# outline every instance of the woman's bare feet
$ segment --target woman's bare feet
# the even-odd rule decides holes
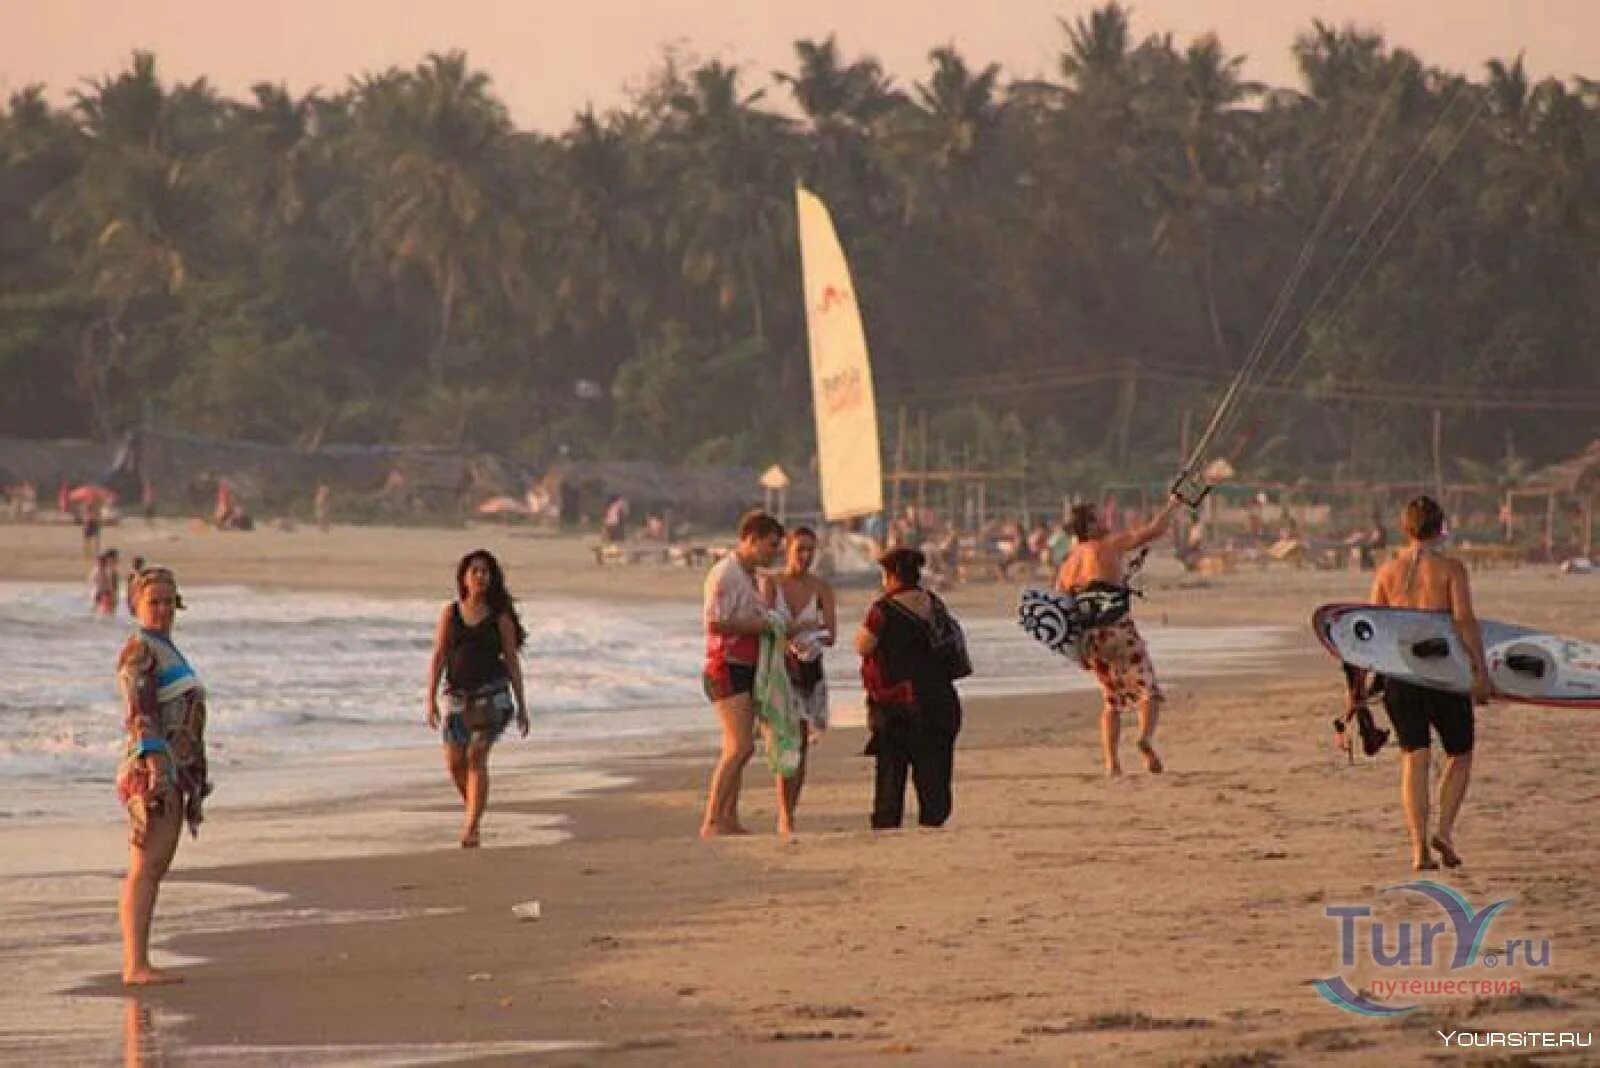
[[[1109,778],[1113,778],[1120,777],[1123,773],[1121,766],[1119,761],[1114,760],[1105,766],[1105,775]]]
[[[1439,870],[1439,865],[1429,853],[1425,852],[1413,860],[1413,870],[1417,872]]]
[[[1450,841],[1439,835],[1434,835],[1429,842],[1433,850],[1438,853],[1439,857],[1445,868],[1453,869],[1461,866],[1462,860]]]
[[[473,849],[478,848],[481,844],[481,836],[478,828],[469,828],[463,832],[460,842],[460,847],[464,849]]]
[[[1164,766],[1149,740],[1140,739],[1136,744],[1148,773],[1159,774],[1164,771]]]
[[[125,986],[143,986],[179,984],[185,982],[183,977],[151,967],[147,966],[141,968],[136,968],[124,973],[123,980]]]
[[[724,825],[720,824],[709,824],[701,826],[700,837],[705,838],[743,836],[747,836],[752,833],[741,824]]]

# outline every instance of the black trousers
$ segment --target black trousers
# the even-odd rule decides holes
[[[899,710],[883,710],[880,729],[874,732],[870,750],[876,759],[876,773],[871,825],[874,829],[896,828],[902,826],[907,775],[911,776],[917,796],[919,825],[941,827],[949,818],[952,808],[953,753],[956,736],[954,732],[930,724],[920,716]]]

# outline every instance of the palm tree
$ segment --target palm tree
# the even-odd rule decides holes
[[[1118,103],[1125,95],[1130,83],[1129,57],[1130,25],[1129,11],[1118,3],[1112,2],[1072,21],[1057,20],[1068,39],[1068,48],[1058,59],[1058,68],[1067,85],[1095,103]]]
[[[442,382],[460,302],[472,296],[510,295],[521,280],[522,227],[509,209],[511,197],[506,185],[505,157],[511,128],[504,106],[489,93],[489,76],[469,69],[464,53],[432,54],[412,72],[384,74],[358,85],[354,122],[367,167],[372,197],[366,232],[371,246],[397,283],[414,270],[426,278],[434,294],[436,330],[426,359],[433,383]]]
[[[253,103],[234,106],[230,130],[235,140],[233,178],[239,183],[248,212],[258,231],[299,223],[307,208],[306,172],[313,144],[313,134],[319,101],[315,91],[297,100],[281,85],[258,83],[251,87]]]
[[[776,72],[774,78],[788,87],[805,120],[815,159],[804,178],[828,199],[837,217],[861,226],[882,213],[887,194],[883,171],[872,145],[891,115],[908,104],[903,94],[896,91],[877,60],[868,57],[845,63],[840,56],[834,35],[822,41],[798,40],[794,44],[798,68],[792,73]]]
[[[1246,150],[1240,139],[1241,105],[1264,90],[1262,85],[1241,78],[1244,56],[1227,56],[1215,35],[1206,34],[1191,43],[1172,72],[1179,84],[1167,92],[1167,133],[1181,148],[1183,172],[1160,174],[1156,183],[1161,209],[1153,244],[1177,253],[1192,262],[1213,345],[1223,367],[1233,364],[1219,311],[1215,278],[1219,216],[1229,215],[1238,201],[1250,199],[1243,186],[1249,179],[1238,162]]]
[[[204,80],[167,90],[160,82],[152,54],[136,51],[129,71],[89,83],[89,90],[76,92],[74,108],[85,144],[83,169],[71,185],[58,188],[40,204],[50,222],[52,238],[75,251],[82,279],[100,309],[81,334],[76,376],[100,432],[109,439],[116,431],[110,384],[126,346],[125,319],[136,301],[180,292],[190,273],[184,237],[203,233],[207,215],[204,191],[196,178],[214,144],[221,117],[221,106]]]
[[[756,107],[766,91],[742,92],[738,69],[714,60],[693,70],[669,94],[665,133],[683,173],[685,200],[676,219],[683,275],[693,285],[714,287],[718,310],[725,316],[737,306],[741,292],[750,314],[750,332],[759,342],[766,338],[766,312],[760,278],[773,273],[780,249],[791,247],[789,121]]]
[[[991,64],[974,73],[951,45],[933,49],[929,56],[934,68],[928,80],[914,85],[918,106],[914,121],[925,151],[936,169],[947,173],[969,171],[977,166],[999,124],[1004,105],[998,94],[999,65]]]

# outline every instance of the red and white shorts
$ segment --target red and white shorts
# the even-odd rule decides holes
[[[1146,701],[1153,703],[1161,701],[1163,697],[1147,647],[1131,618],[1125,617],[1115,622],[1094,628],[1083,639],[1084,666],[1094,673],[1103,695],[1105,707],[1119,712],[1133,708]]]

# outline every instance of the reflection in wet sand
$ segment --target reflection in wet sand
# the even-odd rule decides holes
[[[180,1060],[175,1049],[170,1059],[160,1040],[160,1015],[156,1007],[134,996],[124,999],[123,1046],[125,1068],[160,1068],[185,1061],[207,1064],[224,1062],[235,1065],[361,1065],[367,1068],[409,1068],[413,1066],[469,1062],[485,1058],[528,1057],[550,1053],[600,1049],[596,1043],[584,1042],[529,1040],[407,1044],[384,1044],[188,1047]]]
[[[168,1063],[159,1041],[156,1009],[135,996],[124,1000],[123,1037],[125,1068],[158,1068]]]

